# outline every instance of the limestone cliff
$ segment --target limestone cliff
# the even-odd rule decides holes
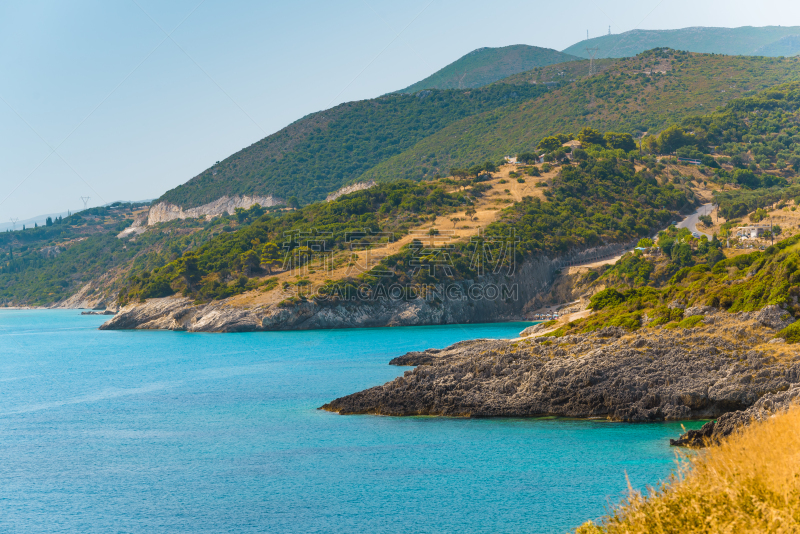
[[[180,207],[166,202],[161,202],[151,207],[148,214],[147,222],[148,226],[177,219],[208,217],[218,216],[226,213],[233,214],[236,208],[248,209],[256,204],[266,207],[276,206],[284,203],[284,201],[274,196],[237,196],[232,197],[224,196],[210,203],[197,207],[184,210]]]
[[[375,186],[376,184],[375,180],[371,180],[367,182],[361,182],[346,186],[345,186],[334,192],[330,194],[326,197],[326,201],[330,202],[344,195],[359,191],[368,189]]]

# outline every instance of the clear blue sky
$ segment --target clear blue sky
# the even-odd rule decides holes
[[[410,85],[477,47],[525,44],[561,49],[585,38],[587,28],[592,36],[637,28],[663,29],[693,26],[800,25],[800,3],[783,1],[700,1],[671,0],[540,2],[509,0],[407,0],[403,2],[372,2],[365,0],[266,2],[205,0],[23,1],[5,0],[0,8],[0,222],[81,207],[80,196],[91,196],[90,206],[112,201],[153,198],[186,181],[215,162],[306,115],[346,101],[370,98]]]

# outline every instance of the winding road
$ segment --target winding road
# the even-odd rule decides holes
[[[677,228],[687,228],[692,232],[704,233],[709,236],[708,231],[704,231],[697,228],[700,216],[709,214],[712,212],[713,204],[709,203],[703,205],[695,212],[687,217],[676,225]]]

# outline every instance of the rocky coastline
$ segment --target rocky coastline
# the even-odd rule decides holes
[[[291,299],[292,294],[280,294],[281,289],[275,289],[276,295],[268,304],[241,305],[236,298],[195,304],[190,298],[174,296],[133,303],[121,308],[116,316],[100,328],[106,330],[135,329],[157,329],[196,332],[232,332],[380,327],[481,323],[525,320],[526,315],[552,287],[560,269],[566,266],[616,254],[632,245],[627,243],[593,248],[561,258],[552,259],[545,257],[530,259],[521,263],[513,275],[486,275],[475,279],[435,285],[437,298],[396,299],[379,297],[351,301],[307,299]],[[476,292],[483,298],[472,298]]]
[[[776,342],[775,333],[790,321],[779,308],[772,306],[759,312],[731,314],[710,307],[692,312],[704,316],[700,327],[689,329],[644,328],[633,333],[617,327],[607,328],[588,334],[570,335],[559,338],[531,337],[508,340],[475,340],[458,343],[445,349],[409,353],[393,360],[390,364],[417,366],[391,382],[334,400],[320,408],[341,414],[370,414],[399,416],[430,415],[465,417],[522,417],[555,416],[604,419],[632,422],[721,418],[724,427],[724,414],[745,411],[766,396],[797,389],[800,380],[800,352],[792,346]]]

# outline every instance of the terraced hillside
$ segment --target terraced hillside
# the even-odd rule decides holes
[[[769,26],[760,27],[719,28],[713,27],[695,27],[672,30],[633,30],[619,34],[602,36],[582,41],[567,48],[562,52],[585,58],[588,57],[586,48],[599,48],[596,58],[615,58],[630,57],[652,48],[667,47],[684,51],[733,55],[764,55],[768,56],[795,55],[800,52],[800,47],[794,49],[792,40],[781,42],[784,38],[800,35],[800,26]]]
[[[400,91],[404,93],[411,93],[426,89],[461,89],[482,87],[511,75],[543,66],[577,60],[575,55],[567,54],[550,49],[526,45],[513,45],[499,48],[480,48],[469,53],[424,79]]]
[[[704,114],[732,100],[781,83],[800,79],[800,58],[735,57],[679,52],[663,49],[645,52],[634,58],[619,60],[599,75],[584,78],[535,99],[463,119],[420,141],[413,147],[365,172],[359,179],[383,181],[401,178],[421,179],[450,169],[489,159],[496,160],[506,155],[533,150],[542,138],[555,132],[576,132],[586,125],[602,131],[620,131],[634,134],[657,131],[678,123],[686,116]],[[520,87],[531,83],[530,74],[519,74],[496,84],[517,83]],[[580,63],[566,65],[577,68]]]

